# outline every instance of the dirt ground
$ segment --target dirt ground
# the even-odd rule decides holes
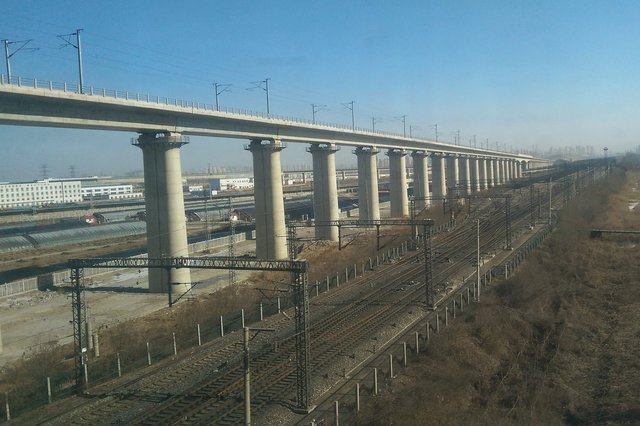
[[[640,241],[640,237],[605,236],[601,239],[590,239],[588,230],[593,227],[608,229],[640,229],[640,173],[636,169],[624,178],[615,173],[601,188],[590,188],[587,195],[573,202],[562,216],[559,228],[512,278],[494,286],[473,310],[434,340],[426,355],[405,369],[385,392],[364,410],[354,423],[363,425],[376,424],[396,425],[441,424],[528,424],[543,425],[566,424],[640,424]]]

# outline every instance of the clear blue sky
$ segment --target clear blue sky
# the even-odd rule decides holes
[[[640,64],[640,1],[481,0],[349,1],[221,1],[55,0],[1,0],[0,38],[12,40],[31,39],[38,52],[17,52],[11,59],[13,75],[58,81],[77,82],[76,51],[70,47],[59,49],[61,41],[55,37],[82,28],[85,84],[213,103],[213,81],[232,84],[231,91],[220,96],[223,105],[264,111],[265,103],[263,91],[247,91],[250,82],[270,77],[271,113],[311,118],[311,103],[327,105],[317,116],[319,120],[350,124],[350,112],[340,104],[354,99],[357,126],[370,128],[372,115],[380,119],[376,129],[403,132],[398,116],[405,115],[418,136],[434,138],[433,124],[438,123],[439,139],[452,141],[458,129],[465,145],[472,137],[526,149],[586,145],[620,151],[634,149],[640,142],[638,112]],[[0,180],[25,180],[39,178],[41,165],[47,163],[51,176],[67,176],[73,164],[77,174],[119,174],[142,169],[142,154],[128,143],[136,134],[1,126]],[[250,165],[250,154],[242,150],[243,141],[193,137],[183,152],[183,171],[206,170],[207,166]],[[311,164],[303,146],[290,144],[283,154],[284,165]],[[340,152],[338,164],[354,164],[350,148]]]

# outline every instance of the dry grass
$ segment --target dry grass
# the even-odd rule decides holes
[[[619,170],[606,184],[589,190],[588,195],[573,203],[562,216],[560,227],[509,281],[497,285],[473,311],[435,340],[427,355],[403,373],[412,378],[401,385],[396,384],[358,418],[357,424],[386,424],[403,425],[426,424],[637,424],[640,420],[640,364],[636,357],[640,347],[640,254],[638,238],[605,237],[601,240],[590,240],[586,229],[593,226],[613,228],[640,228],[640,213],[629,211],[627,201],[634,186],[639,190],[640,172],[627,173],[627,180]]]

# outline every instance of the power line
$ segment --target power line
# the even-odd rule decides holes
[[[245,90],[250,90],[259,89],[264,90],[266,94],[266,105],[267,115],[271,114],[270,113],[269,96],[269,84],[270,78],[266,78],[263,80],[251,82],[249,83],[253,85]]]
[[[352,125],[352,129],[355,129],[354,112],[354,102],[353,100],[342,104],[343,107],[350,110],[351,112]]]

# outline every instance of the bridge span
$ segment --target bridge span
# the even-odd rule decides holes
[[[521,177],[524,170],[547,161],[522,154],[469,147],[381,132],[268,115],[215,109],[212,105],[84,87],[82,91],[76,86],[31,79],[13,78],[9,82],[4,75],[0,79],[0,124],[135,132],[140,136],[131,142],[143,151],[148,248],[152,258],[186,256],[187,238],[181,182],[180,148],[188,142],[185,136],[192,135],[241,139],[249,142],[245,147],[253,156],[256,216],[256,256],[267,259],[283,259],[287,257],[286,231],[282,189],[280,152],[286,147],[283,142],[306,143],[313,160],[314,217],[319,221],[334,221],[338,219],[335,155],[341,146],[352,146],[358,161],[358,178],[360,217],[364,220],[379,220],[377,155],[382,149],[389,156],[391,205],[392,216],[400,217],[408,215],[406,156],[410,154],[413,160],[414,193],[418,210],[429,206],[429,197],[440,198],[454,190],[468,194],[487,189]],[[149,271],[149,284],[151,292],[165,292],[169,289],[182,294],[190,285],[190,273],[184,269],[154,269]],[[334,228],[316,227],[316,238],[337,241],[338,235]]]

